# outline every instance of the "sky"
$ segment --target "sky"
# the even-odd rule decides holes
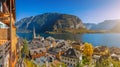
[[[16,0],[16,5],[17,21],[18,21],[23,18],[37,15],[50,12],[52,13],[55,12],[59,13],[70,14],[78,16],[83,22],[84,23],[99,23],[105,20],[109,20],[120,19],[120,0]]]

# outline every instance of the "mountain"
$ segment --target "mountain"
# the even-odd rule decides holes
[[[120,34],[120,20],[119,22],[116,26],[111,29],[112,32],[119,32]]]
[[[64,14],[56,13],[46,13],[44,14],[43,14],[35,16],[28,17],[24,18],[17,22],[16,22],[15,26],[16,24],[17,30],[18,32],[25,31],[32,31],[33,29],[34,28],[35,28],[37,33],[49,31],[52,31],[62,29],[63,30],[67,28],[68,29],[76,29],[85,28],[85,27],[82,22],[81,19],[80,19],[77,17],[73,15]]]
[[[85,27],[89,30],[97,24],[91,23],[84,23]]]
[[[90,27],[90,30],[109,30],[115,27],[119,22],[119,20],[106,20],[100,23],[95,25],[95,24]],[[86,24],[85,26],[87,27]]]

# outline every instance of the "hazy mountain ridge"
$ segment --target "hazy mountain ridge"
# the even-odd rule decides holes
[[[87,27],[86,28],[90,30],[90,29],[96,25],[95,23],[85,23],[83,24]]]
[[[87,29],[94,30],[110,30],[114,28],[115,26],[116,28],[116,25],[120,24],[120,20],[106,20],[102,22],[97,24],[91,23],[84,23],[84,25],[85,25]]]
[[[16,24],[15,24],[17,28],[17,31],[23,30],[32,31],[34,26],[36,30],[36,32],[40,33],[38,32],[41,32],[52,31],[58,29],[72,28],[73,29],[85,28],[85,27],[82,22],[81,19],[80,19],[77,17],[73,15],[64,14],[56,13],[44,13],[46,14],[36,15],[38,16],[33,16],[21,19],[20,21],[16,22]]]
[[[116,32],[120,33],[120,21],[115,27],[111,29],[112,32]]]

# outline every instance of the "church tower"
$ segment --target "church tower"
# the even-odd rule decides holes
[[[36,38],[35,26],[33,29],[33,38]]]

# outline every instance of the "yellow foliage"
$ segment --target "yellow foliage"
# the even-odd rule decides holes
[[[37,67],[37,65],[36,65],[31,61],[27,59],[24,59],[25,66],[28,67]]]
[[[92,56],[93,52],[93,48],[92,44],[88,43],[85,43],[84,45],[83,54],[86,56]]]

